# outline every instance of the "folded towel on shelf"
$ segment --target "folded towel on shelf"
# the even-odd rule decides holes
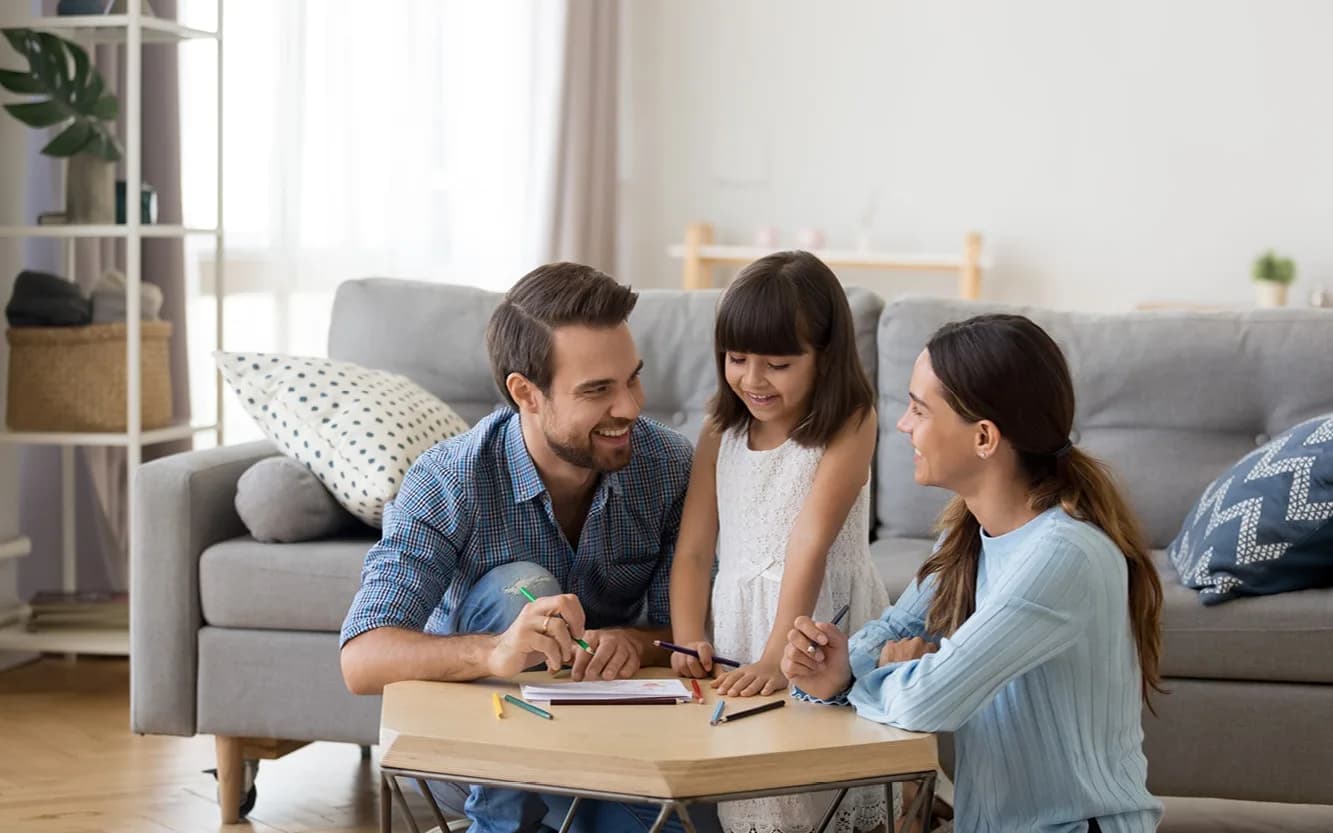
[[[126,279],[123,273],[115,270],[108,270],[94,286],[92,292],[92,323],[112,323],[125,321],[127,317],[126,310],[127,304]],[[163,302],[163,295],[161,289],[152,283],[140,282],[140,319],[145,320],[158,320]]]
[[[92,301],[77,285],[58,276],[31,270],[24,270],[17,276],[12,293],[5,310],[8,323],[12,327],[58,326],[78,326],[90,324],[93,320]]]

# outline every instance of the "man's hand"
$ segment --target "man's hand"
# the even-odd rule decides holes
[[[700,654],[698,658],[679,652],[671,652],[670,659],[671,668],[677,675],[692,678],[703,678],[711,675],[714,667],[713,662],[713,647],[709,641],[696,640],[679,643],[682,647],[686,647],[694,650]]]
[[[575,653],[586,655],[572,640],[584,634],[585,614],[577,597],[571,594],[542,597],[527,604],[507,630],[496,637],[488,661],[491,676],[502,677],[513,676],[545,659],[548,669],[554,672],[573,659]]]
[[[852,678],[848,649],[848,638],[834,625],[824,622],[814,622],[810,617],[802,616],[796,619],[793,628],[789,633],[781,664],[781,670],[790,682],[808,694],[821,699],[831,699],[846,690],[850,685]]]
[[[939,648],[938,644],[927,642],[918,636],[910,639],[886,642],[882,649],[878,660],[877,667],[882,667],[892,663],[912,660],[920,658],[929,653],[937,652]]]
[[[623,628],[607,628],[587,631],[583,637],[594,651],[591,655],[576,646],[574,651],[571,678],[575,681],[600,678],[604,680],[625,679],[633,676],[639,670],[647,641],[644,635],[635,629]]]
[[[722,695],[741,696],[767,695],[787,688],[787,680],[780,667],[780,662],[761,662],[747,664],[726,672],[713,682],[712,687]]]

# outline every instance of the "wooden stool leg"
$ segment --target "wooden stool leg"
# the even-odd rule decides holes
[[[222,824],[233,824],[238,823],[244,777],[243,748],[242,739],[228,736],[215,736],[217,765],[218,797]]]

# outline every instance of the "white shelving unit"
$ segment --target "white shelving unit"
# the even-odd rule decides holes
[[[142,239],[205,235],[214,237],[216,273],[214,277],[216,346],[221,350],[223,316],[222,141],[223,0],[217,0],[216,32],[197,29],[168,20],[141,15],[139,2],[128,3],[129,13],[116,15],[47,17],[20,19],[0,18],[0,28],[29,28],[59,35],[87,47],[94,44],[124,44],[126,60],[126,86],[118,94],[125,108],[126,223],[122,225],[0,226],[0,239],[49,238],[65,240],[66,275],[74,276],[75,240],[82,238],[126,239],[127,393],[127,431],[111,433],[26,432],[0,431],[0,443],[61,447],[62,585],[67,592],[78,589],[74,506],[75,448],[79,446],[115,446],[127,448],[127,503],[129,541],[135,540],[136,476],[144,446],[186,438],[213,430],[222,444],[222,388],[220,376],[215,376],[216,412],[212,423],[175,425],[144,431],[141,418],[140,305]],[[142,49],[145,44],[172,44],[203,39],[217,42],[217,191],[216,226],[211,228],[142,224],[138,197],[142,187]],[[28,633],[20,623],[0,627],[0,651],[129,655],[129,633],[122,630],[91,629]],[[0,542],[0,558],[25,556],[31,547],[27,537]]]

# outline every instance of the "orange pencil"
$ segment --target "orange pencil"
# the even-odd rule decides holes
[[[692,687],[696,701],[700,704],[704,703],[703,694],[696,679],[691,678],[689,681]]]

